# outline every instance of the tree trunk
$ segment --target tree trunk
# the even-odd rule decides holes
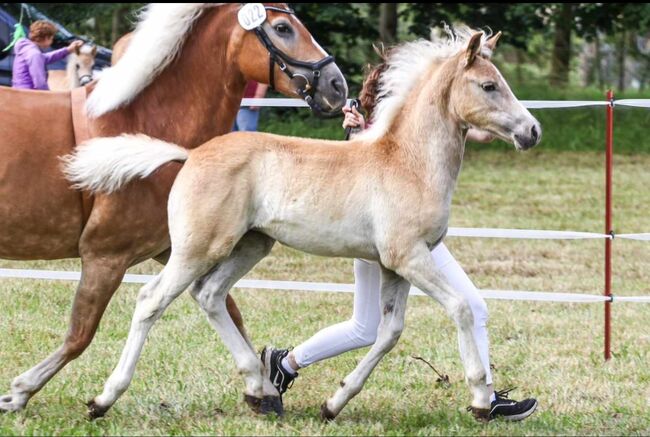
[[[573,4],[569,3],[563,3],[560,7],[555,22],[555,32],[550,79],[551,85],[565,87],[569,81],[569,77],[571,54],[571,36],[573,16]]]
[[[397,3],[380,3],[379,32],[380,40],[386,44],[394,44],[397,40]]]
[[[617,55],[618,77],[618,92],[624,92],[626,85],[626,70],[625,66],[627,45],[627,32],[623,29],[618,36],[617,47]]]
[[[604,89],[604,80],[602,66],[601,47],[600,38],[600,34],[596,31],[595,40],[595,55],[594,59],[596,76],[597,82],[600,90]]]
[[[117,40],[122,36],[121,27],[120,22],[121,24],[124,9],[121,7],[115,7],[112,13],[111,28],[111,46],[114,45]]]

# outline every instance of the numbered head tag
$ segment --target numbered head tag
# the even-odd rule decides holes
[[[267,17],[265,8],[263,4],[259,3],[247,3],[239,10],[238,15],[238,20],[240,25],[246,30],[251,30],[259,26],[265,22]]]

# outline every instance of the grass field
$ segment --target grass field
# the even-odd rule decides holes
[[[454,328],[439,306],[425,297],[410,298],[405,332],[397,346],[380,364],[365,387],[334,422],[325,424],[319,421],[319,405],[334,392],[343,376],[352,370],[366,350],[352,352],[304,370],[285,398],[286,416],[283,420],[254,416],[242,401],[243,382],[224,347],[190,297],[184,295],[173,304],[151,334],[131,387],[104,419],[88,422],[83,403],[100,392],[124,345],[138,287],[124,284],[111,303],[92,346],[33,398],[25,412],[0,415],[0,434],[153,435],[177,434],[428,435],[650,434],[650,305],[621,303],[613,305],[614,359],[606,363],[602,360],[602,305],[488,301],[490,313],[491,352],[497,389],[518,386],[512,397],[535,396],[539,401],[538,411],[525,422],[477,424],[465,410],[470,400],[458,356]],[[599,232],[603,231],[603,156],[595,153],[561,153],[540,149],[525,153],[471,148],[467,154],[452,211],[451,226],[554,229]],[[602,293],[603,241],[523,241],[447,238],[448,246],[480,288]],[[0,379],[4,393],[13,377],[35,364],[58,346],[66,329],[75,283],[2,279],[0,283],[0,325],[4,331],[0,339]],[[346,319],[351,313],[352,295],[237,290],[233,293],[242,310],[255,345],[294,346],[324,326]],[[647,213],[650,203],[650,155],[628,155],[615,157],[615,226],[617,233],[650,231]],[[352,282],[352,260],[316,258],[276,245],[274,252],[247,277],[261,279]],[[621,295],[650,295],[650,244],[614,240],[614,293]],[[22,268],[80,269],[76,259],[53,262],[1,262],[0,267]],[[450,378],[450,388],[436,383],[437,376],[413,355],[422,356]],[[138,266],[133,272],[154,272],[160,270],[154,263]]]

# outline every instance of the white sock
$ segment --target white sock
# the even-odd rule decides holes
[[[292,375],[294,375],[298,372],[297,371],[293,369],[288,360],[288,356],[287,356],[282,359],[281,364],[285,371],[286,371]]]
[[[490,397],[490,401],[491,403],[495,401],[496,400],[496,396],[495,392],[493,392]]]

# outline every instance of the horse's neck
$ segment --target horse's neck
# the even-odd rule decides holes
[[[216,25],[205,15],[195,27],[178,56],[164,71],[129,104],[98,118],[97,125],[102,136],[119,134],[125,132],[139,132],[191,148],[195,147],[216,136],[224,134],[231,130],[244,92],[245,80],[237,65],[224,61],[231,58],[227,56],[230,28],[224,28],[222,38],[206,38],[206,32],[198,30],[207,24]],[[214,9],[211,13],[219,12]]]
[[[66,66],[66,79],[68,83],[68,86],[70,89],[75,88],[80,86],[79,80],[76,67],[77,61],[75,54],[70,54]]]
[[[426,183],[430,190],[436,193],[436,197],[450,201],[461,167],[465,142],[465,131],[450,112],[444,85],[438,89],[443,91],[428,89],[416,89],[413,93],[411,104],[406,105],[390,131],[393,141],[398,145],[397,150],[401,159],[409,163],[409,168],[418,173],[422,180]]]

